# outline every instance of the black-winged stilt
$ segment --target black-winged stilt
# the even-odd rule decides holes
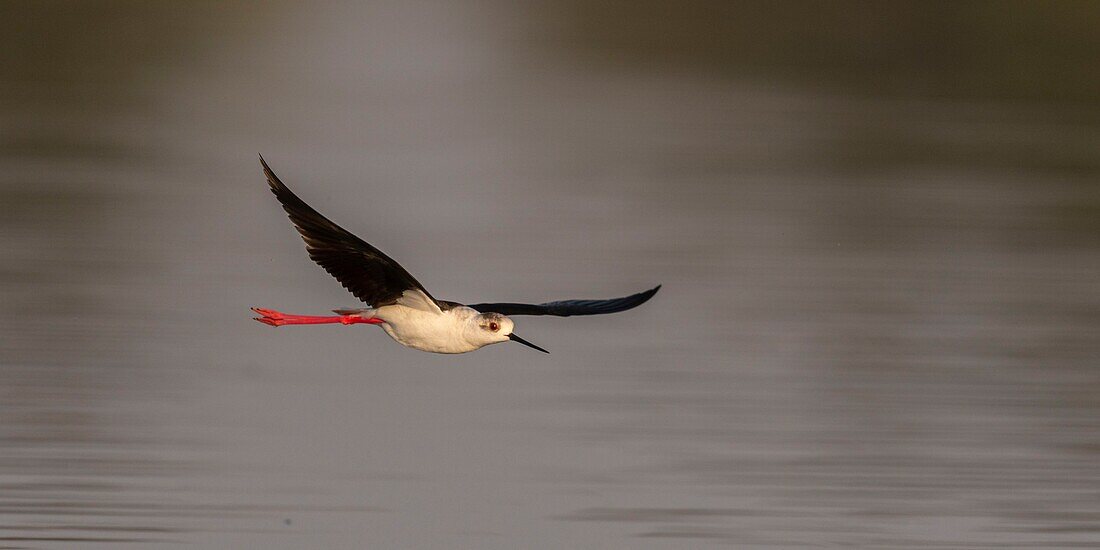
[[[550,352],[519,337],[513,332],[514,322],[507,315],[546,315],[563,316],[607,314],[631,309],[647,301],[660,289],[660,285],[646,291],[625,297],[602,300],[566,300],[539,304],[499,303],[464,304],[436,299],[404,268],[381,251],[332,222],[304,202],[280,181],[261,156],[260,160],[269,185],[303,239],[310,257],[359,299],[368,304],[369,308],[333,310],[336,316],[291,315],[268,309],[251,308],[262,316],[255,320],[272,326],[337,323],[348,325],[361,323],[380,325],[391,338],[407,347],[437,353],[465,353],[491,344],[512,340],[546,353]]]

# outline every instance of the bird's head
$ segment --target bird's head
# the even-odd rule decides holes
[[[512,340],[548,354],[550,352],[525,340],[514,334],[514,321],[499,313],[488,312],[479,314],[471,318],[465,331],[465,338],[472,343],[482,346]]]

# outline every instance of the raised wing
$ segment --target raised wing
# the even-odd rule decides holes
[[[359,299],[375,307],[397,303],[407,291],[412,295],[420,292],[438,308],[438,304],[422,285],[398,263],[371,245],[324,217],[287,188],[270,168],[261,156],[260,160],[269,185],[305,242],[308,255]]]
[[[566,317],[571,316],[608,314],[628,310],[638,306],[649,300],[662,287],[659,285],[646,291],[625,297],[601,300],[567,300],[535,304],[507,303],[491,303],[473,304],[468,306],[482,313],[489,312],[499,313],[507,316],[518,315],[550,315]]]

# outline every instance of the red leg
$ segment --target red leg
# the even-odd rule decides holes
[[[295,324],[325,324],[338,323],[346,325],[357,324],[381,324],[385,321],[375,318],[367,318],[357,315],[317,316],[295,315],[287,314],[273,310],[253,307],[251,309],[262,316],[253,318],[262,323],[274,326],[279,326]]]

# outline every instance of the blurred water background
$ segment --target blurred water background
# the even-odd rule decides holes
[[[689,547],[1080,548],[1100,546],[1100,5],[1087,2],[635,2],[313,3],[309,2],[44,2],[0,3],[0,547],[11,548],[199,546],[209,548],[685,548]],[[517,333],[553,351],[549,357],[511,344],[456,357],[404,350],[371,326],[270,328],[250,321],[249,305],[316,314],[356,301],[312,263],[262,180],[256,154],[262,153],[287,183],[321,211],[394,256],[442,299],[515,301],[618,296],[664,283],[653,302],[620,316],[567,319],[520,318]]]

